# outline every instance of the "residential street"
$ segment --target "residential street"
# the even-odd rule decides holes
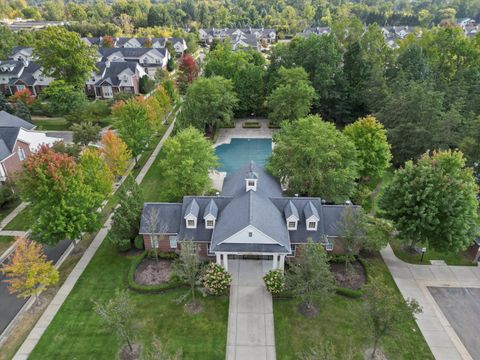
[[[0,274],[0,334],[3,332],[10,322],[16,315],[21,308],[26,303],[27,299],[20,299],[13,295],[9,294],[7,288],[7,284],[2,281],[6,278],[3,274]],[[68,247],[70,244],[70,240],[65,240],[61,242],[55,247],[47,246],[43,248],[48,259],[56,263]]]

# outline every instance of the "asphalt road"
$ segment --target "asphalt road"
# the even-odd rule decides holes
[[[6,277],[2,274],[0,274],[0,334],[1,334],[26,302],[28,299],[22,299],[10,294],[7,289],[7,284],[3,281]],[[44,246],[44,251],[48,259],[56,263],[61,256],[69,246],[70,242],[69,240],[63,240],[56,247]]]
[[[441,309],[443,313],[470,354],[473,359],[480,359],[480,343],[479,339],[480,327],[480,288],[458,288],[436,287],[427,287]]]

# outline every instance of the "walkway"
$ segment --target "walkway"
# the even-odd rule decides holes
[[[444,262],[439,262],[434,265],[417,265],[405,263],[397,258],[389,245],[381,252],[383,258],[404,298],[415,298],[422,307],[423,312],[416,316],[417,323],[428,344],[437,360],[443,360],[472,359],[460,338],[463,334],[457,334],[434,299],[428,287],[455,288],[480,288],[480,268],[464,266],[447,266]],[[470,311],[466,307],[464,311]]]
[[[235,120],[235,128],[221,128],[219,131],[219,135],[214,145],[216,147],[222,144],[226,144],[230,143],[231,138],[271,138],[275,131],[278,131],[275,129],[270,129],[268,126],[269,122],[267,119],[255,118],[250,119],[241,119]],[[261,128],[243,128],[243,123],[248,120],[252,121],[256,121],[260,123]]]
[[[27,359],[37,344],[43,334],[61,307],[82,274],[100,246],[110,230],[111,224],[112,213],[103,225],[102,229],[98,232],[94,239],[65,281],[36,324],[13,358],[13,360],[20,360]],[[151,166],[163,145],[164,141],[168,138],[174,126],[176,118],[175,117],[168,129],[135,180],[140,183]]]
[[[229,270],[232,274],[232,284],[230,292],[230,298],[227,343],[227,360],[272,360],[276,359],[275,350],[274,326],[272,298],[266,289],[262,279],[263,275],[271,268],[271,261],[251,260],[229,260]]]

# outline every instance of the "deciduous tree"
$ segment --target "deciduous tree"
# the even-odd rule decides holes
[[[313,243],[311,238],[306,245],[301,257],[294,262],[286,273],[285,280],[286,288],[292,295],[300,300],[305,308],[308,315],[315,315],[318,311],[315,304],[325,302],[333,294],[334,288],[334,280],[329,268],[325,251],[320,243]]]
[[[10,261],[3,264],[1,271],[7,278],[5,281],[8,285],[9,292],[23,298],[27,298],[31,296],[37,297],[40,293],[50,286],[55,285],[59,279],[59,274],[53,265],[51,261],[47,261],[46,257],[43,252],[42,246],[34,241],[29,241],[23,237],[17,239],[15,251]]]
[[[214,129],[232,123],[234,112],[238,102],[236,95],[233,90],[233,86],[232,82],[221,77],[212,77],[210,78],[200,78],[191,85],[187,92],[179,117],[180,124],[184,127],[191,125],[203,131],[208,127],[211,132]]]
[[[160,171],[163,180],[161,192],[166,201],[176,201],[187,195],[200,195],[210,188],[210,179],[208,175],[209,170],[213,168],[217,165],[217,159],[213,149],[210,144],[199,131],[190,127],[179,132],[177,135],[166,140],[162,150],[163,155],[160,160],[159,165]]]
[[[88,121],[77,123],[72,125],[71,129],[73,132],[73,142],[81,145],[85,147],[92,142],[97,142],[100,138],[100,130],[101,130],[100,126]]]
[[[131,157],[131,153],[126,143],[121,139],[112,131],[108,129],[102,136],[101,142],[102,146],[101,150],[105,160],[110,170],[114,176],[118,177],[123,176],[128,168],[129,162]]]
[[[173,265],[173,270],[176,276],[190,286],[190,293],[192,297],[192,304],[196,303],[195,296],[195,291],[196,287],[200,284],[201,280],[201,264],[196,248],[196,244],[194,244],[192,240],[185,240],[181,242],[180,256]]]
[[[397,170],[390,184],[388,184],[380,198],[380,206],[388,219],[393,221],[401,239],[410,243],[413,248],[418,241],[437,251],[461,251],[471,244],[477,233],[478,216],[477,211],[478,203],[476,198],[478,190],[471,168],[465,167],[465,160],[462,153],[458,151],[438,151],[431,154],[426,153],[415,163],[409,160],[403,168]]]
[[[304,194],[308,196],[319,196],[329,201],[345,201],[355,190],[355,180],[358,176],[356,158],[356,149],[351,140],[337,130],[333,124],[325,122],[318,116],[309,116],[292,123],[283,122],[281,131],[274,135],[275,146],[271,157],[267,165],[272,174],[288,185],[288,192],[293,193]]]
[[[154,129],[148,117],[148,109],[140,102],[135,99],[131,99],[114,108],[112,112],[117,130],[122,140],[126,143],[137,163],[137,156],[146,150],[154,134]]]
[[[74,240],[79,238],[83,232],[94,230],[98,223],[98,214],[96,210],[100,205],[102,198],[99,194],[93,191],[91,187],[84,182],[84,177],[81,167],[77,166],[73,158],[65,154],[56,153],[46,146],[42,146],[37,152],[26,159],[23,166],[23,170],[19,175],[18,182],[23,200],[30,202],[34,220],[31,229],[31,238],[40,242],[50,244],[55,244],[64,239]]]
[[[197,77],[199,73],[198,65],[196,63],[194,58],[189,54],[183,54],[179,61],[179,65],[178,72],[177,82],[180,93],[185,94],[187,89],[190,85]]]
[[[112,192],[113,176],[109,168],[101,154],[100,150],[93,148],[87,148],[83,150],[80,160],[80,166],[81,166],[86,184],[90,186],[94,192],[101,194],[104,199]]]
[[[40,96],[41,99],[47,102],[47,110],[51,115],[62,116],[67,114],[74,113],[78,110],[87,105],[87,98],[83,89],[79,89],[68,83],[62,80],[56,80],[43,90]]]
[[[26,104],[22,101],[18,101],[16,104],[15,116],[19,117],[27,121],[31,121],[31,114],[29,109]]]
[[[52,77],[58,80],[63,80],[68,84],[72,85],[79,88],[83,88],[85,80],[90,77],[95,68],[96,58],[97,56],[94,48],[89,47],[80,37],[77,33],[69,31],[65,28],[61,26],[52,26],[41,30],[37,39],[33,45],[33,51],[38,63],[42,68],[45,75]]]

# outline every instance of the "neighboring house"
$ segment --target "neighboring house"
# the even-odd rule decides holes
[[[98,48],[98,55],[99,61],[122,62],[136,62],[145,68],[147,75],[154,77],[158,68],[166,69],[166,68],[170,54],[166,48]]]
[[[19,19],[13,20],[3,19],[0,23],[8,27],[11,31],[28,30],[35,30],[40,29],[51,26],[63,26],[69,23],[68,22],[62,21],[39,21],[28,19]]]
[[[32,95],[36,97],[39,93],[53,81],[53,78],[48,77],[43,75],[41,67],[36,63],[32,61],[22,61],[22,69],[18,75],[8,77],[8,82],[5,88],[5,93],[12,95],[19,91],[24,90],[25,88],[29,89]],[[2,81],[3,83],[3,76]]]
[[[0,92],[10,95],[9,83],[11,79],[15,78],[19,78],[23,71],[25,67],[24,62],[20,61],[10,60],[0,61]]]
[[[100,99],[108,99],[113,97],[116,93],[123,92],[128,92],[136,95],[140,94],[139,84],[140,78],[146,74],[144,69],[137,62],[127,61],[120,61],[112,62],[108,60],[96,64],[98,71],[92,75],[92,77],[86,81],[86,91],[87,95]]]
[[[319,36],[323,35],[327,35],[331,33],[331,31],[330,27],[312,27],[310,28],[306,28],[301,32],[296,34],[296,36],[303,37],[308,37],[311,35],[315,35]]]
[[[12,177],[14,174],[22,169],[22,162],[29,156],[37,150],[40,145],[52,145],[60,139],[49,137],[44,133],[35,131],[34,125],[20,118],[10,114],[4,111],[0,111],[0,181],[3,182]]]
[[[200,41],[208,45],[212,43],[214,39],[221,41],[223,41],[228,38],[231,39],[232,47],[238,48],[245,47],[253,48],[259,50],[268,48],[270,44],[274,43],[277,40],[276,35],[276,31],[273,29],[257,28],[213,28],[209,29],[199,29],[199,37]]]
[[[162,49],[166,48],[167,42],[171,43],[174,49],[177,54],[181,54],[187,50],[187,45],[185,39],[181,38],[172,37],[166,38],[160,38],[156,37],[150,38],[145,37],[141,38],[129,37],[116,37],[112,38],[114,48],[151,48]],[[83,37],[82,40],[91,47],[95,45],[101,47],[102,45],[102,37]]]
[[[19,46],[15,46],[10,53],[9,58],[10,59],[17,61],[29,61],[33,60],[33,50],[31,47]]]
[[[226,176],[221,194],[217,196],[185,196],[182,203],[145,203],[142,215],[140,230],[146,249],[157,248],[162,251],[176,251],[181,245],[181,240],[191,240],[195,243],[199,255],[204,258],[214,258],[228,270],[228,258],[238,256],[271,259],[273,269],[283,269],[285,257],[295,257],[301,251],[301,247],[310,239],[325,246],[326,250],[341,253],[343,249],[338,223],[342,217],[342,212],[347,205],[325,205],[320,198],[292,197],[284,197],[278,182],[261,167],[252,162],[233,174]],[[148,219],[159,219],[154,222]]]

